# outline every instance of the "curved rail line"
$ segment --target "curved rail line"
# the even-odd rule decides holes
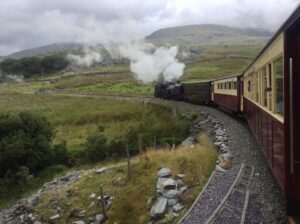
[[[206,223],[204,224],[219,223],[235,223],[240,224],[245,223],[250,194],[248,189],[252,179],[254,171],[254,167],[243,164],[239,167],[239,171],[232,175],[236,175],[234,179],[229,187],[224,193],[223,197],[216,200],[217,206],[212,203],[211,206],[215,207],[209,214],[203,214],[199,213],[199,209],[201,209],[201,206],[197,208],[197,205],[210,205],[207,200],[214,200],[211,198],[203,196],[207,190],[209,192],[211,187],[213,191],[213,189],[216,181],[214,180],[219,178],[218,172],[214,172],[211,176],[207,184],[201,192],[197,198],[192,206],[186,214],[178,223],[187,224]],[[210,194],[214,191],[208,193]],[[204,206],[202,207],[204,210]]]

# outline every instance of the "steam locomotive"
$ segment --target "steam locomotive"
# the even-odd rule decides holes
[[[288,208],[294,209],[300,214],[300,119],[300,105],[299,101],[300,93],[300,53],[300,5],[279,29],[253,61],[242,73],[214,80],[186,84],[166,83],[156,85],[154,95],[161,98],[182,100],[195,103],[208,104],[211,102],[229,111],[242,114],[246,119],[265,157],[266,161],[288,202]]]

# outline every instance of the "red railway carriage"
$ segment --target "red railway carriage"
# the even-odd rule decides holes
[[[222,78],[213,81],[212,83],[213,87],[213,91],[212,96],[214,103],[218,105],[227,110],[234,112],[240,112],[241,110],[241,93],[240,95],[241,90],[241,86],[242,74],[237,74],[239,75],[235,75]]]
[[[300,214],[300,127],[300,100],[299,102],[300,93],[300,7],[298,7],[277,32],[256,58],[243,73],[244,84],[243,107],[243,112],[256,138],[262,149],[268,164],[287,199],[290,205],[298,205],[289,207],[296,208]]]

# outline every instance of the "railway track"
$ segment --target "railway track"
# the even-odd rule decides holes
[[[224,223],[237,224],[248,223],[252,215],[248,213],[248,208],[250,196],[249,188],[254,172],[254,167],[241,164],[241,166],[232,168],[232,170],[223,173],[221,172],[215,172],[212,176],[209,182],[203,190],[185,217],[183,217],[179,223],[184,224],[195,224],[199,223],[204,224],[213,224]]]

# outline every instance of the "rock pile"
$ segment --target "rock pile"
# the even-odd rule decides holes
[[[55,190],[66,185],[74,182],[80,179],[82,171],[73,171],[60,178],[56,178],[52,181],[45,184],[40,191],[40,192],[35,194],[28,198],[19,201],[13,206],[7,209],[0,212],[0,224],[4,223],[7,224],[24,224],[22,223],[31,224],[41,224],[39,217],[33,216],[33,209],[38,203],[42,193],[50,191]],[[56,216],[52,218],[53,220],[57,218]]]
[[[223,123],[218,121],[213,117],[210,115],[206,115],[207,120],[203,122],[200,124],[205,125],[210,124],[212,128],[211,129],[210,133],[214,138],[214,145],[218,148],[219,152],[219,156],[217,161],[216,170],[220,172],[224,172],[232,167],[232,165],[230,161],[232,158],[232,156],[229,149],[231,144],[231,141],[228,136],[226,128],[225,128]]]
[[[157,180],[157,198],[155,203],[151,209],[150,215],[152,222],[165,218],[166,219],[171,219],[178,217],[178,213],[183,210],[184,206],[180,202],[180,198],[185,192],[188,188],[184,183],[183,180],[185,176],[184,174],[177,174],[175,179],[172,178],[172,171],[166,167],[162,167],[157,174],[158,179]]]

